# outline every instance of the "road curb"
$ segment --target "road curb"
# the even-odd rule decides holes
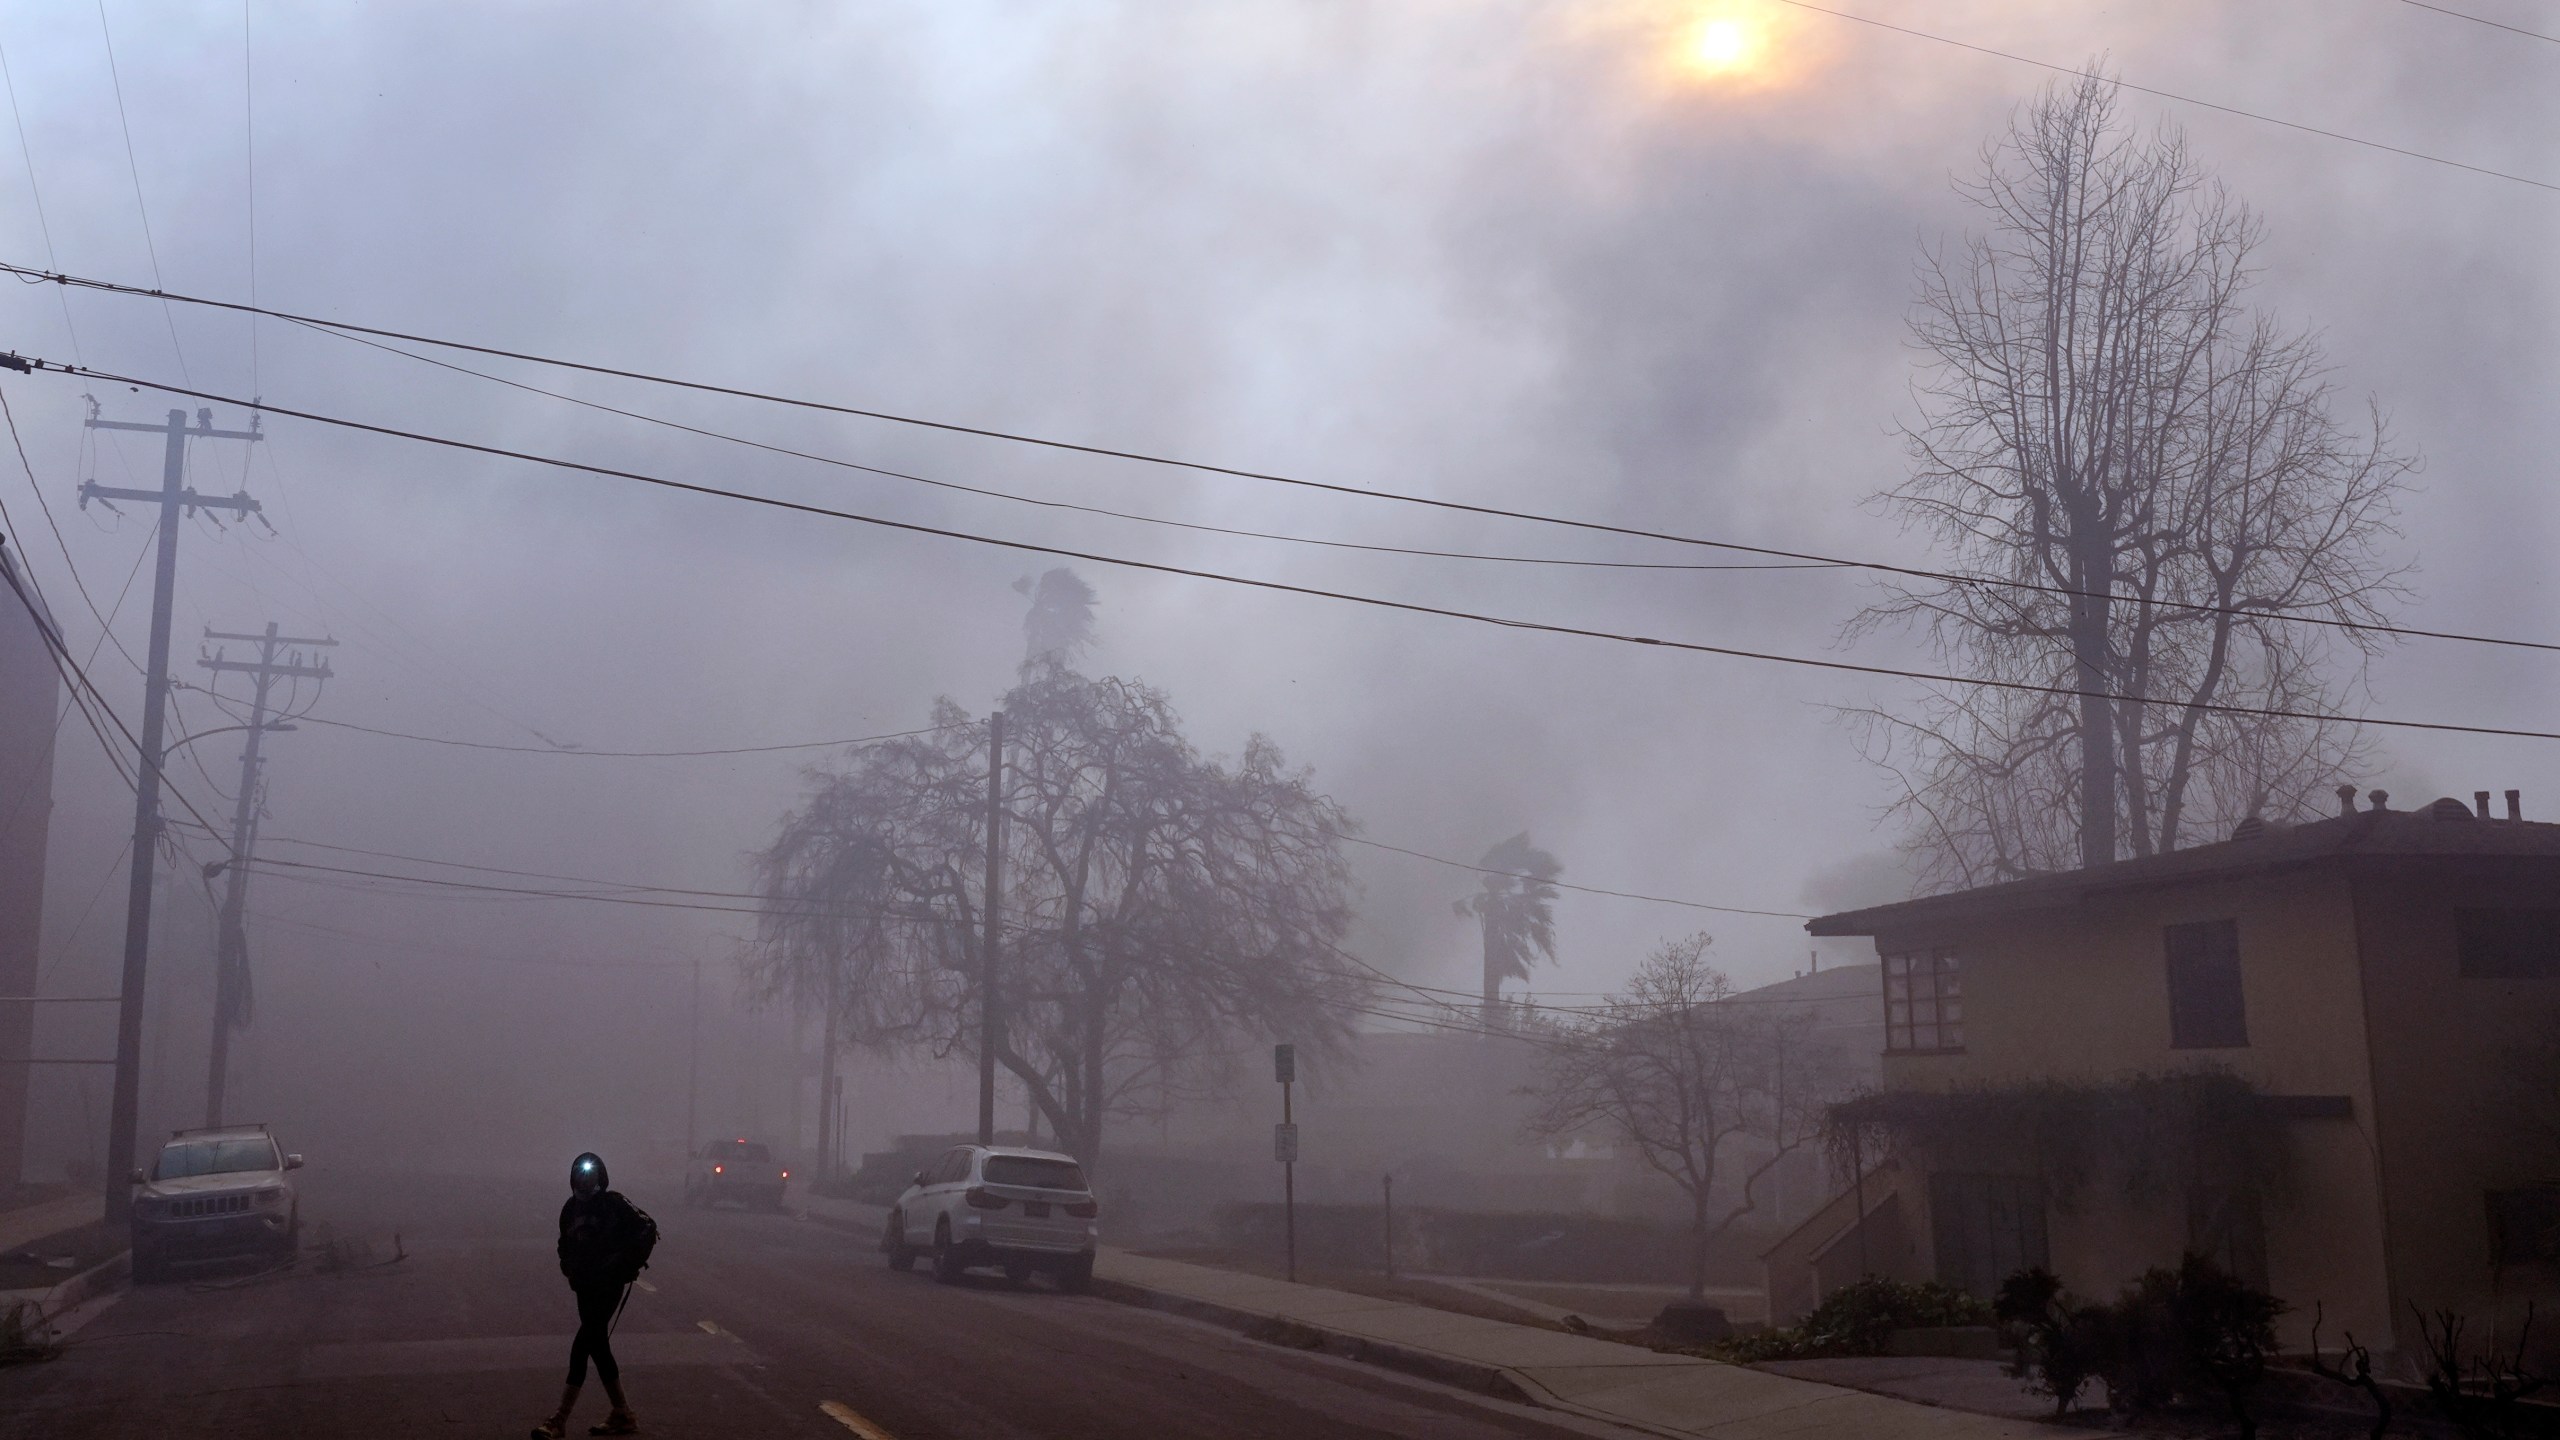
[[[1234,1330],[1263,1343],[1322,1353],[1388,1369],[1500,1399],[1549,1408],[1564,1408],[1505,1367],[1463,1360],[1435,1352],[1328,1329],[1305,1322],[1262,1314],[1096,1275],[1088,1291],[1096,1297],[1191,1318]]]
[[[42,1304],[48,1314],[57,1314],[115,1287],[127,1279],[130,1272],[131,1256],[129,1250],[120,1252],[49,1289]]]
[[[33,1307],[41,1323],[47,1325],[85,1302],[119,1286],[127,1279],[130,1269],[130,1251],[122,1251],[40,1292],[18,1291],[7,1292]]]
[[[1096,1275],[1087,1291],[1095,1297],[1174,1314],[1231,1329],[1257,1341],[1365,1363],[1508,1402],[1568,1415],[1667,1440],[1694,1440],[1694,1433],[1668,1429],[1655,1423],[1598,1409],[1560,1396],[1530,1376],[1508,1367],[1460,1359],[1437,1352],[1328,1329],[1311,1323],[1267,1315]]]

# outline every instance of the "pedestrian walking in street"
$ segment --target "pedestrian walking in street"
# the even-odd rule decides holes
[[[611,1345],[611,1331],[641,1269],[647,1265],[659,1234],[652,1218],[610,1187],[609,1172],[598,1154],[583,1153],[573,1162],[570,1179],[572,1193],[559,1214],[557,1251],[560,1268],[575,1296],[579,1326],[572,1344],[566,1383],[556,1412],[531,1430],[533,1440],[561,1440],[591,1360],[612,1408],[605,1421],[590,1428],[590,1435],[637,1434],[639,1424],[624,1395]]]

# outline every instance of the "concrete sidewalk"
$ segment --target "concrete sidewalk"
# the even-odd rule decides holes
[[[1856,1436],[1863,1440],[2049,1440],[2071,1433],[2036,1421],[1981,1414],[1619,1343],[1105,1248],[1097,1256],[1094,1292],[1103,1297],[1217,1323],[1275,1343],[1317,1350],[1657,1435],[1732,1440]],[[791,1203],[803,1219],[855,1234],[877,1236],[887,1209],[804,1194]]]
[[[104,1216],[104,1199],[99,1194],[75,1194],[32,1206],[0,1213],[0,1253],[12,1252],[42,1238],[95,1222]]]
[[[2050,1440],[2064,1431],[2031,1421],[1982,1415],[1601,1340],[1104,1249],[1096,1266],[1096,1293],[1242,1328],[1264,1338],[1321,1350],[1655,1434],[1721,1440],[1768,1440],[1791,1436],[1855,1436],[1883,1440]]]

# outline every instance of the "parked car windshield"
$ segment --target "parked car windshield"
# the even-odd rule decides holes
[[[770,1152],[765,1144],[743,1141],[718,1142],[711,1146],[707,1159],[762,1163],[770,1161]]]
[[[1079,1165],[1071,1161],[1030,1157],[998,1155],[987,1158],[983,1172],[984,1182],[991,1184],[1082,1191],[1087,1189],[1086,1181]]]
[[[274,1170],[278,1168],[274,1144],[266,1138],[237,1138],[168,1144],[160,1151],[153,1178],[162,1180],[216,1174]]]

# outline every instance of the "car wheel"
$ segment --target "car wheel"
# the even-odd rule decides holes
[[[902,1216],[893,1210],[887,1221],[881,1246],[891,1270],[902,1272],[911,1271],[916,1258],[916,1251],[905,1240]]]
[[[132,1282],[137,1285],[158,1283],[166,1277],[166,1266],[157,1256],[139,1245],[131,1250],[130,1271]]]
[[[1072,1294],[1081,1294],[1089,1290],[1092,1278],[1094,1257],[1088,1252],[1079,1255],[1058,1271],[1056,1279],[1060,1291]]]
[[[964,1270],[959,1252],[952,1239],[947,1217],[937,1222],[933,1259],[933,1272],[937,1281],[944,1284],[956,1284],[960,1279]]]

